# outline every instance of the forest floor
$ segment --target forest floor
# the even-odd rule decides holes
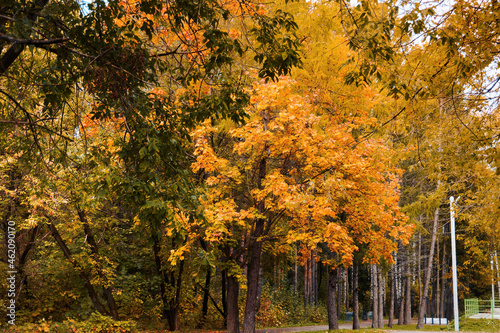
[[[305,332],[317,332],[319,331],[328,332],[328,325],[318,325],[316,326],[290,327],[282,328],[270,328],[260,329],[256,330],[256,333],[282,333]],[[386,327],[382,329],[377,329],[377,331],[391,332],[398,333],[421,333],[427,331],[436,331],[444,333],[452,332],[454,331],[446,331],[446,326],[438,325],[425,325],[424,329],[420,330],[415,330],[405,329],[403,330],[398,328],[397,324],[394,328],[390,328]],[[370,328],[371,330],[372,324],[371,319],[366,321],[360,321],[360,328]],[[352,329],[352,323],[339,323],[339,329],[344,330],[348,330]],[[485,331],[470,331],[466,333],[482,333]],[[416,320],[412,320],[412,324],[416,325],[417,321]],[[384,319],[384,324],[387,325],[388,321]]]

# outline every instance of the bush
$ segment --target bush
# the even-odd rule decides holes
[[[265,283],[261,295],[260,308],[256,318],[256,325],[259,327],[269,327],[286,326],[300,324],[322,323],[327,321],[327,315],[326,306],[322,305],[304,307],[303,299],[301,295],[295,295],[291,289],[274,289]]]
[[[132,321],[116,321],[109,317],[94,312],[86,321],[79,322],[69,319],[61,323],[43,320],[37,323],[32,323],[20,326],[9,327],[3,332],[28,333],[39,333],[43,332],[66,333],[70,332],[73,333],[116,333],[114,332],[123,333],[128,333],[137,332],[136,323]]]

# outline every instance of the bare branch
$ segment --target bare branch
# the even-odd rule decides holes
[[[0,34],[0,40],[3,40],[12,43],[23,45],[46,45],[63,43],[69,40],[69,38],[59,38],[42,40],[28,39],[19,39],[8,35],[2,34]]]

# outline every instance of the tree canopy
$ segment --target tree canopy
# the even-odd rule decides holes
[[[341,312],[353,312],[355,329],[362,311],[374,310],[374,327],[381,325],[384,312],[407,321],[414,307],[421,329],[425,313],[445,316],[449,297],[449,196],[457,197],[460,298],[489,296],[492,278],[500,292],[498,206],[499,67],[500,11],[498,1],[427,1],[334,1],[316,2],[296,1],[184,0],[169,2],[154,0],[97,0],[83,4],[75,0],[4,0],[0,5],[0,219],[3,240],[0,290],[9,295],[0,312],[9,315],[8,304],[15,304],[15,322],[26,329],[60,330],[115,327],[127,332],[139,329],[224,328],[231,332],[255,333],[256,325],[276,324],[292,309],[304,308],[303,317],[328,320],[335,329]]]

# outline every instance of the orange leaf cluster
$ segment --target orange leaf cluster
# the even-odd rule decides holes
[[[284,240],[290,243],[298,242],[310,248],[324,242],[331,250],[339,255],[342,264],[349,265],[359,244],[368,244],[367,260],[377,261],[381,256],[391,260],[391,254],[396,248],[396,239],[406,241],[412,232],[398,206],[398,170],[389,166],[390,150],[377,140],[356,142],[349,127],[335,117],[314,106],[310,100],[294,91],[295,83],[292,79],[282,78],[279,83],[258,83],[254,85],[251,100],[252,106],[248,109],[249,121],[243,126],[232,128],[226,133],[207,121],[192,133],[196,148],[195,153],[197,160],[192,166],[194,172],[205,171],[208,188],[204,205],[210,224],[208,238],[213,241],[226,237],[231,237],[235,226],[251,229],[255,219],[267,219],[276,234],[286,234]],[[215,147],[213,143],[218,136],[228,136],[231,145],[223,147]],[[260,182],[256,181],[261,170],[264,161],[266,166],[265,175]],[[261,214],[256,213],[262,203],[264,207]],[[253,209],[255,214],[243,213]]]

